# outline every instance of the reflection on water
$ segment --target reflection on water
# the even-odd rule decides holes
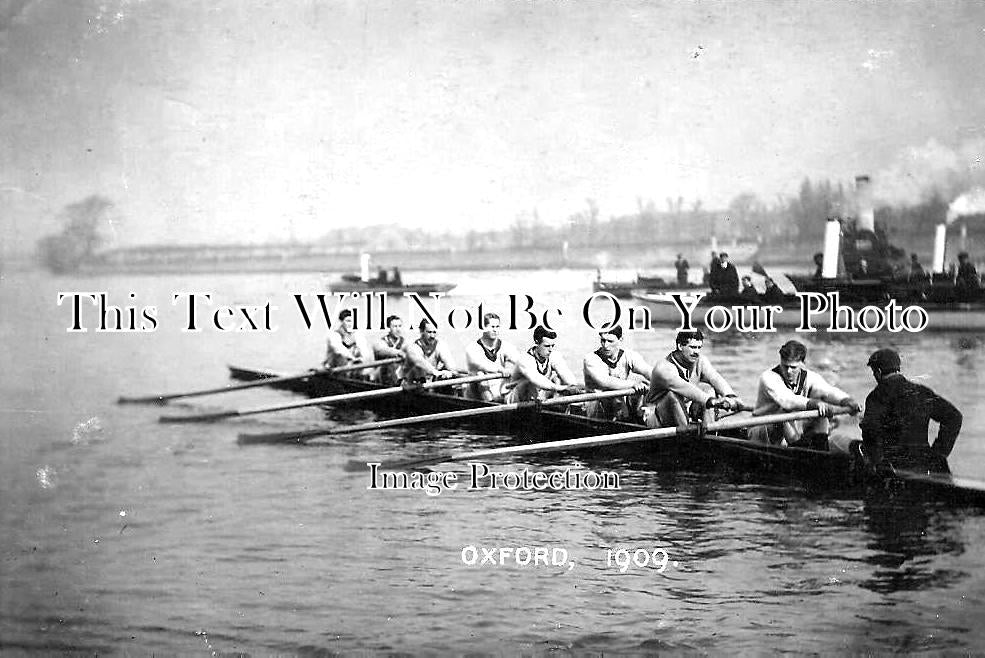
[[[418,492],[374,492],[352,462],[387,461],[509,443],[514,437],[482,433],[473,426],[424,426],[327,438],[318,446],[237,446],[236,433],[364,422],[377,416],[360,409],[296,409],[283,414],[192,426],[158,424],[161,408],[115,405],[118,395],[190,390],[224,382],[226,362],[302,370],[322,356],[324,333],[284,330],[274,335],[184,334],[173,328],[162,308],[162,329],[149,335],[66,334],[64,311],[47,302],[70,283],[34,275],[2,290],[8,338],[0,348],[7,375],[0,382],[0,576],[0,646],[8,650],[156,653],[449,653],[646,652],[797,653],[970,652],[983,645],[985,514],[897,496],[814,490],[713,466],[699,471],[668,468],[658,457],[546,455],[497,464],[501,468],[617,470],[623,488],[615,491],[449,491],[432,498]],[[950,463],[956,474],[985,477],[985,449],[976,438],[985,416],[978,392],[985,351],[979,338],[967,336],[790,334],[709,336],[707,353],[744,398],[753,400],[758,373],[775,364],[780,344],[795,336],[809,344],[809,365],[861,400],[874,385],[864,363],[871,350],[892,344],[902,351],[906,373],[951,399],[965,413],[965,429]],[[86,287],[165,304],[172,289],[211,291],[221,298],[254,300],[256,290],[276,295],[316,290],[317,282],[284,278],[226,276],[86,281]],[[593,273],[567,273],[562,286],[553,286],[558,273],[530,277],[472,274],[448,304],[501,306],[504,292],[520,292],[576,310],[587,296]],[[491,547],[547,546],[567,549],[574,568],[464,565],[460,552],[467,545]],[[256,389],[183,404],[184,411],[251,407],[293,399],[290,394]],[[597,342],[575,310],[561,327],[560,349],[574,366]],[[607,563],[607,550],[666,550],[667,569],[633,565],[624,572]],[[674,331],[630,332],[628,342],[653,361],[673,349]],[[446,334],[455,351],[476,338],[473,330]],[[516,330],[504,336],[520,346],[529,341],[529,330]]]

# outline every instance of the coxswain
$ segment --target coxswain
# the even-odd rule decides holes
[[[901,359],[895,350],[885,348],[873,352],[867,363],[877,384],[867,397],[861,427],[863,446],[870,468],[881,474],[891,473],[893,467],[934,472],[949,473],[947,458],[951,452],[962,427],[962,414],[955,406],[926,386],[909,381],[900,373]],[[928,441],[929,420],[939,423],[938,435],[931,446]]]
[[[466,361],[469,374],[499,373],[505,376],[510,374],[519,359],[519,351],[511,344],[503,341],[500,337],[501,320],[499,315],[493,312],[483,314],[483,332],[476,342],[466,346]],[[503,379],[471,383],[469,387],[469,397],[489,401],[501,401],[503,397]]]
[[[749,438],[757,443],[824,450],[828,450],[829,421],[839,406],[848,408],[853,416],[859,412],[860,406],[849,394],[830,384],[819,374],[806,368],[807,347],[797,340],[790,340],[779,348],[780,363],[761,374],[758,385],[757,401],[753,413],[756,417],[794,411],[817,410],[820,416],[816,418],[753,427],[749,431]]]
[[[583,367],[586,391],[592,392],[633,388],[637,394],[620,398],[590,401],[586,407],[586,413],[589,417],[616,420],[639,421],[643,396],[649,387],[649,376],[652,368],[638,352],[624,347],[622,342],[623,328],[618,325],[599,333],[600,347],[583,358]]]
[[[460,372],[445,345],[439,342],[435,325],[425,318],[419,324],[420,337],[410,342],[404,347],[404,357],[403,380],[412,383],[420,383],[436,379],[445,379],[455,377]]]
[[[688,282],[689,262],[683,257],[682,253],[678,253],[674,265],[676,270],[677,282],[679,286],[687,286]]]
[[[339,324],[337,329],[329,332],[327,343],[326,355],[323,363],[324,367],[329,368],[349,365],[370,360],[372,352],[365,339],[353,331],[354,321],[352,310],[344,309],[338,314]]]
[[[374,359],[379,360],[398,357],[403,358],[407,341],[403,331],[403,321],[398,315],[390,315],[386,320],[387,332],[372,344]],[[380,366],[378,376],[380,382],[387,385],[393,385],[399,382],[401,378],[401,363],[394,363]]]
[[[703,333],[698,329],[678,332],[675,343],[676,349],[655,365],[651,372],[648,391],[643,409],[643,421],[649,427],[685,427],[691,422],[705,419],[705,411],[715,409],[734,411],[742,409],[744,404],[724,378],[715,369],[708,358],[701,355],[704,340]],[[710,393],[698,386],[702,383],[711,386],[715,393]]]
[[[546,399],[555,394],[574,392],[580,390],[573,374],[561,355],[555,351],[557,333],[538,324],[533,333],[534,345],[525,352],[520,355],[511,376],[504,385],[505,402],[510,403]]]

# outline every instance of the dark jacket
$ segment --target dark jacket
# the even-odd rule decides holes
[[[719,266],[711,271],[709,278],[709,284],[712,293],[725,296],[737,296],[739,293],[739,278],[737,270],[730,261],[725,267]]]
[[[925,454],[929,450],[944,458],[950,454],[962,426],[962,414],[949,402],[927,387],[910,381],[897,372],[885,377],[867,397],[861,427],[864,447],[873,464],[878,464],[885,458],[892,459]],[[929,420],[934,420],[940,424],[939,433],[932,446],[928,446]]]

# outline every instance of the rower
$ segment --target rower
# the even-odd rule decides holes
[[[604,418],[608,420],[623,420],[638,421],[644,393],[648,390],[651,367],[638,352],[623,347],[622,340],[624,330],[618,325],[599,333],[601,346],[584,357],[583,364],[585,385],[588,392],[634,388],[637,394],[623,398],[589,401],[586,406],[586,415],[595,418]]]
[[[557,333],[538,324],[533,333],[534,345],[526,352],[520,355],[510,378],[503,387],[506,392],[505,401],[509,403],[546,399],[560,393],[577,392],[579,388],[572,372],[559,353],[555,352]]]
[[[849,394],[830,384],[819,374],[804,367],[808,348],[797,340],[790,340],[779,349],[780,363],[772,369],[764,371],[759,380],[756,406],[752,415],[760,416],[792,411],[817,410],[821,417],[777,424],[756,426],[750,429],[749,438],[757,443],[827,450],[830,427],[829,418],[833,416],[837,405],[849,408],[853,416],[859,412],[860,406]]]
[[[732,411],[740,410],[744,405],[727,381],[714,368],[708,358],[701,355],[704,337],[702,332],[696,329],[677,333],[675,350],[653,367],[650,377],[649,388],[643,408],[643,421],[649,427],[685,427],[695,420],[705,420],[706,411],[717,408]],[[714,395],[699,387],[700,382],[708,385],[715,391]]]
[[[898,352],[885,348],[872,353],[867,363],[877,384],[866,400],[865,411],[861,424],[863,446],[871,469],[878,473],[891,472],[893,466],[932,472],[949,473],[947,459],[959,435],[963,419],[960,411],[952,404],[927,387],[907,380],[900,372],[901,361]],[[928,442],[929,420],[939,422],[938,436],[931,446]]]
[[[374,343],[372,347],[375,359],[379,360],[396,357],[403,358],[406,344],[406,338],[403,333],[403,321],[398,315],[390,315],[386,320],[388,332]],[[400,381],[401,376],[401,364],[396,363],[380,366],[377,379],[383,384],[392,386]]]
[[[339,324],[337,329],[329,332],[327,342],[326,355],[323,361],[323,367],[329,368],[349,365],[370,360],[372,352],[364,338],[353,331],[354,321],[352,310],[344,309],[338,314]]]
[[[519,358],[519,352],[514,346],[500,339],[501,320],[499,315],[493,312],[483,314],[483,332],[476,342],[466,347],[466,357],[467,367],[470,374],[497,373],[508,375],[512,372]],[[503,379],[471,383],[467,394],[470,398],[488,401],[503,401]]]
[[[458,370],[446,346],[439,342],[436,326],[426,319],[422,319],[419,325],[420,337],[404,346],[404,355],[405,361],[403,375],[404,380],[413,383],[419,383],[436,379],[445,379],[457,376]]]

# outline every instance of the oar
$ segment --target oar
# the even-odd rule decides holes
[[[623,396],[632,394],[636,391],[631,388],[557,397],[542,401],[528,401],[488,406],[471,409],[443,412],[387,420],[342,427],[328,428],[259,434],[240,433],[237,441],[241,444],[296,442],[300,443],[313,437],[344,434],[439,421],[469,418],[537,407],[548,407]]]
[[[673,427],[642,430],[556,441],[445,454],[437,457],[406,461],[386,466],[388,468],[402,468],[449,462],[467,461],[511,455],[530,454],[561,451],[690,435],[702,431],[700,426],[695,425],[682,428]],[[821,414],[816,410],[807,410],[747,418],[710,422],[703,426],[704,432],[726,431],[762,425],[817,418]],[[846,409],[836,413],[848,413]]]
[[[492,373],[458,378],[437,380],[417,385],[397,386],[309,399],[304,401],[244,410],[233,410],[204,414],[177,416],[160,416],[159,421],[165,423],[196,422],[207,421],[273,412],[310,406],[333,404],[344,402],[382,397],[398,394],[407,391],[413,391],[440,388],[500,378],[506,376],[500,373]]]
[[[190,392],[139,397],[131,397],[121,396],[117,402],[121,404],[128,403],[151,403],[164,404],[170,400],[236,391],[256,387],[266,386],[309,378],[313,376],[355,371],[401,362],[402,357],[393,357],[381,360],[359,363],[327,369],[317,369],[298,374],[264,378],[256,381]]]

